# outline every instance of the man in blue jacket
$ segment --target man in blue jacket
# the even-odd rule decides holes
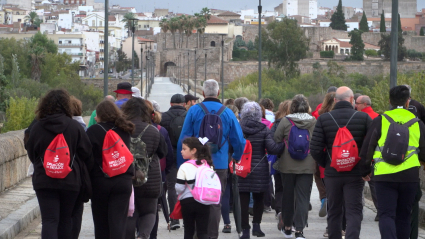
[[[220,116],[223,124],[223,134],[221,142],[226,142],[218,151],[212,155],[214,165],[216,172],[220,179],[222,187],[222,192],[224,192],[227,181],[227,173],[229,161],[229,157],[228,153],[229,149],[229,142],[233,149],[233,153],[232,158],[239,161],[242,155],[245,145],[245,140],[243,136],[242,130],[234,114],[230,109],[226,108]],[[199,133],[202,121],[205,114],[201,107],[198,104],[190,108],[186,116],[182,131],[177,146],[177,152],[182,151],[182,142],[185,137],[199,137]],[[213,111],[218,112],[223,105],[218,98],[220,92],[218,82],[212,79],[211,79],[204,82],[203,87],[204,104],[210,113]],[[210,216],[208,228],[208,235],[211,239],[219,237],[219,226],[221,215],[221,204],[218,205],[211,205]],[[178,168],[184,161],[184,160],[179,152],[177,155],[177,160]]]

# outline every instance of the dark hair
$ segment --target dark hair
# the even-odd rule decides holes
[[[73,115],[74,116],[82,116],[82,102],[74,96],[71,96],[71,107]]]
[[[407,87],[404,85],[398,85],[400,86],[396,86],[390,89],[389,95],[390,103],[393,107],[404,106],[410,97],[410,93],[408,87]]]
[[[268,98],[264,98],[266,99],[261,99],[260,101],[260,105],[261,105],[266,109],[272,111],[273,111],[274,107],[274,105],[273,101]]]
[[[310,107],[307,99],[304,95],[300,94],[293,96],[293,98],[290,107],[290,113],[309,113],[310,109]]]
[[[132,97],[134,98],[129,99],[122,107],[121,109],[128,120],[131,120],[137,118],[141,118],[142,121],[151,124],[151,114],[149,109],[144,100],[140,98]]]
[[[99,120],[103,122],[110,122],[114,123],[115,126],[127,132],[131,133],[135,130],[135,125],[131,122],[125,119],[122,112],[116,105],[116,104],[108,100],[104,100],[96,106],[96,113]]]
[[[211,166],[213,166],[212,158],[209,146],[207,144],[203,145],[199,140],[198,138],[194,137],[189,137],[183,140],[183,144],[184,144],[191,149],[191,150],[195,148],[197,151],[195,155],[195,156],[197,159],[196,163],[198,164],[196,165],[200,165],[202,164],[201,160],[206,160],[207,163]]]
[[[335,92],[331,92],[326,94],[321,107],[318,111],[319,116],[320,115],[324,113],[330,112],[333,108],[335,103],[334,99],[336,94]]]
[[[63,89],[50,90],[43,98],[42,97],[39,101],[36,112],[35,111],[37,120],[43,119],[49,115],[58,114],[64,114],[72,119],[73,113],[71,107],[71,101],[69,93]]]
[[[262,114],[262,118],[266,119],[264,118],[266,118],[265,115],[265,109],[263,105],[260,105]]]
[[[224,104],[225,106],[234,105],[234,101],[236,100],[233,99],[227,99]]]
[[[246,97],[240,97],[236,99],[235,98],[234,104],[238,109],[240,113],[242,111],[243,105],[249,101]]]

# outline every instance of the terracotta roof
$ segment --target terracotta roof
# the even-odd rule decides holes
[[[207,22],[208,25],[228,25],[228,21],[221,19],[215,16],[211,15],[209,20]]]
[[[20,11],[26,11],[24,10],[19,8],[13,7],[4,7],[5,10]]]
[[[114,16],[108,16],[108,21],[116,21],[116,17]]]
[[[415,25],[420,23],[419,22],[420,18],[401,18],[400,20],[403,28],[405,27],[415,29]],[[380,18],[367,18],[368,21],[372,21],[377,22],[381,20]],[[386,23],[391,21],[391,18],[385,18]]]
[[[380,47],[378,46],[373,45],[368,43],[364,43],[365,45],[364,49],[373,49],[380,50]]]
[[[222,13],[221,13],[216,16],[236,16],[240,17],[242,15],[233,12],[227,11]]]
[[[13,23],[12,25],[0,24],[0,27],[4,27],[2,28],[7,27],[13,27]]]
[[[136,15],[141,17],[146,16],[144,13],[136,13]]]
[[[75,17],[86,17],[86,14],[77,14],[79,15],[75,15]]]
[[[140,42],[155,42],[153,40],[147,39],[141,37],[137,37],[137,40]]]

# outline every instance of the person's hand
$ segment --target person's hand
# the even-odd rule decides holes
[[[362,177],[363,180],[369,182],[371,180],[370,175],[365,176],[367,177]]]

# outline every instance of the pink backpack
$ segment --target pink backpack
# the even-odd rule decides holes
[[[195,160],[188,160],[187,162],[197,167],[197,169],[194,188],[192,190],[188,185],[188,187],[192,194],[194,199],[200,203],[205,205],[220,204],[221,188],[221,183],[219,178],[215,171],[207,164],[204,159],[202,165],[197,165]]]

